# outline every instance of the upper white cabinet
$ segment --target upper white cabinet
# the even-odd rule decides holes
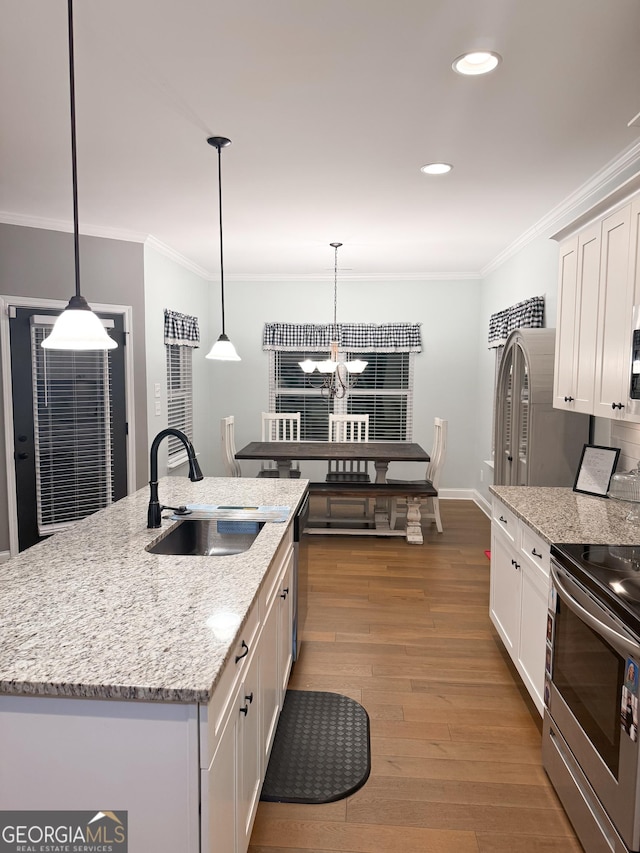
[[[630,397],[631,353],[634,307],[640,300],[640,281],[638,273],[638,231],[640,219],[640,199],[636,198],[593,221],[560,243],[560,252],[553,405],[558,408],[604,417],[640,422],[640,405],[634,405]]]

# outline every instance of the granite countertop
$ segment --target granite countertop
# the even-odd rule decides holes
[[[0,693],[8,694],[188,702],[208,702],[288,525],[288,523],[266,523],[248,552],[226,557],[161,556],[148,553],[144,548],[178,522],[163,518],[161,529],[146,529],[146,519],[149,491],[147,487],[38,544],[0,565]],[[161,504],[269,505],[290,507],[290,521],[307,488],[307,479],[207,478],[194,484],[181,476],[160,479],[159,492]]]
[[[491,486],[489,491],[500,499],[517,517],[521,519],[550,544],[560,543],[607,544],[617,545],[640,544],[640,523],[625,521],[632,505],[627,502],[609,498],[603,498],[576,493],[571,488],[545,487]]]

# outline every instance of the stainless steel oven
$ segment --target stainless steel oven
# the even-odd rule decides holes
[[[636,602],[636,590],[640,593],[640,561],[637,547],[575,546],[553,546],[551,568],[552,586],[548,611],[543,750],[543,764],[587,853],[640,851],[640,784],[638,738],[638,676],[640,664],[640,594]],[[624,559],[625,548],[634,558]]]

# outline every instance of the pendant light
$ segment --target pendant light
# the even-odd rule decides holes
[[[217,149],[218,153],[218,189],[219,211],[220,257],[220,273],[222,328],[222,332],[205,358],[228,361],[241,361],[240,357],[237,353],[233,344],[225,334],[224,282],[223,247],[222,214],[221,169],[221,149],[231,144],[231,140],[224,137],[209,137],[206,142]]]
[[[73,13],[72,0],[68,0],[68,28],[69,50],[70,96],[71,140],[74,236],[75,293],[62,313],[57,318],[50,334],[42,341],[41,346],[46,349],[61,350],[104,350],[116,348],[118,344],[107,333],[101,321],[91,309],[80,291],[79,244],[76,129],[75,112],[74,54],[73,43]]]

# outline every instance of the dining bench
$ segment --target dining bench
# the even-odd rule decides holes
[[[424,498],[437,497],[438,491],[429,483],[393,483],[334,481],[312,481],[309,485],[309,493],[311,497],[364,497],[379,500],[396,497],[405,498],[407,503],[406,528],[402,530],[390,529],[388,511],[381,508],[378,501],[374,515],[375,527],[367,528],[357,527],[307,527],[306,532],[310,534],[404,536],[409,544],[423,544],[420,503]],[[327,517],[312,517],[312,522],[329,522]],[[330,519],[340,523],[340,519]]]

